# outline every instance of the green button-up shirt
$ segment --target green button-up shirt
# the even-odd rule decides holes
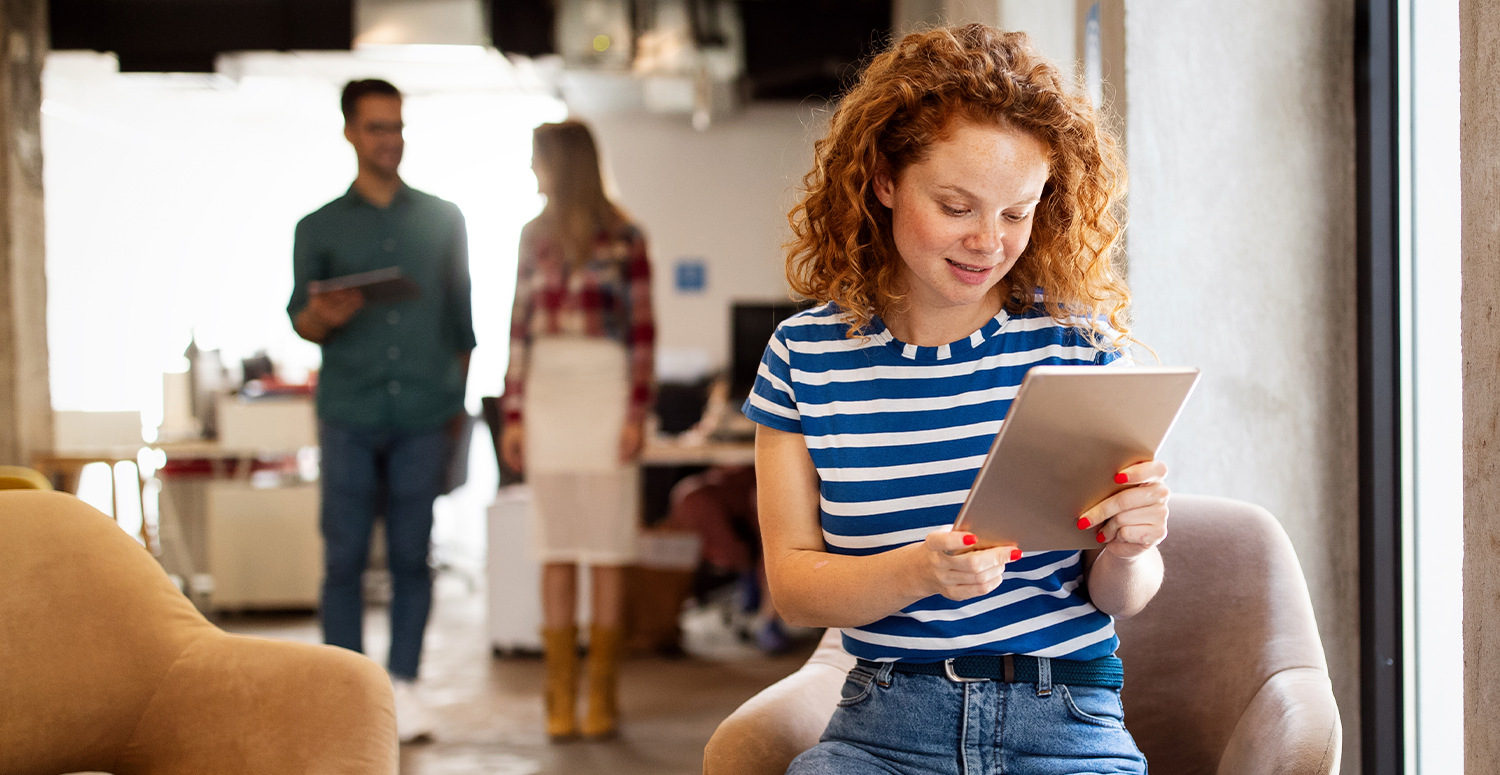
[[[465,220],[455,204],[403,185],[387,208],[375,207],[351,188],[345,195],[303,218],[296,226],[294,248],[294,288],[287,310],[293,321],[307,304],[309,282],[395,266],[422,287],[422,297],[411,301],[366,305],[344,326],[330,333],[322,346],[323,361],[317,395],[317,411],[321,419],[350,427],[420,432],[438,428],[464,408],[465,385],[459,355],[474,348]]]

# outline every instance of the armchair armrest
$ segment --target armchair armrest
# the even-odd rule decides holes
[[[343,775],[396,775],[398,758],[391,680],[377,664],[363,656],[343,649],[213,632],[190,645],[164,677],[114,772],[177,775],[208,772]]]
[[[837,706],[843,682],[855,659],[841,648],[839,631],[829,630],[808,662],[796,672],[767,688],[749,700],[721,723],[707,745],[704,760],[704,775],[782,775],[795,757],[815,745]]]
[[[1279,671],[1265,682],[1242,714],[1220,760],[1218,775],[1257,775],[1273,773],[1304,773],[1308,775],[1331,775],[1339,771],[1342,735],[1341,722],[1327,673],[1319,668],[1294,668]]]

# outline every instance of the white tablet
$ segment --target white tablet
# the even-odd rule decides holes
[[[1154,458],[1199,378],[1198,368],[1123,368],[1107,366],[1037,366],[1029,370],[955,523],[955,529],[973,532],[987,545],[1015,544],[1024,551],[1097,549],[1096,529],[1078,530],[1076,521],[1084,511],[1130,485],[1115,484],[1115,474],[1133,464]]]

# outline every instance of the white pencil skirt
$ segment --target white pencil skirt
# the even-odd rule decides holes
[[[631,390],[627,349],[612,340],[588,337],[543,337],[532,344],[525,391],[525,475],[533,494],[538,554],[542,562],[623,565],[635,560],[641,496],[638,465],[619,462],[619,446]]]

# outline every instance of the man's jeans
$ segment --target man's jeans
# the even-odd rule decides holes
[[[431,604],[431,577],[428,560],[434,501],[439,493],[450,447],[447,430],[410,434],[391,431],[352,429],[320,421],[321,469],[321,528],[325,544],[325,569],[320,610],[325,643],[362,652],[363,600],[362,574],[367,565],[372,526],[378,513],[385,516],[388,562],[393,584],[388,670],[396,678],[413,679],[417,676],[425,628]]]
[[[1124,725],[1119,693],[1116,689],[1052,684],[1049,677],[1038,683],[954,682],[945,677],[893,672],[888,665],[874,670],[859,666],[850,673],[844,685],[841,700],[818,745],[798,756],[787,775],[873,775],[896,772],[912,775],[974,775],[979,772],[1014,775],[1145,775],[1146,762]]]

